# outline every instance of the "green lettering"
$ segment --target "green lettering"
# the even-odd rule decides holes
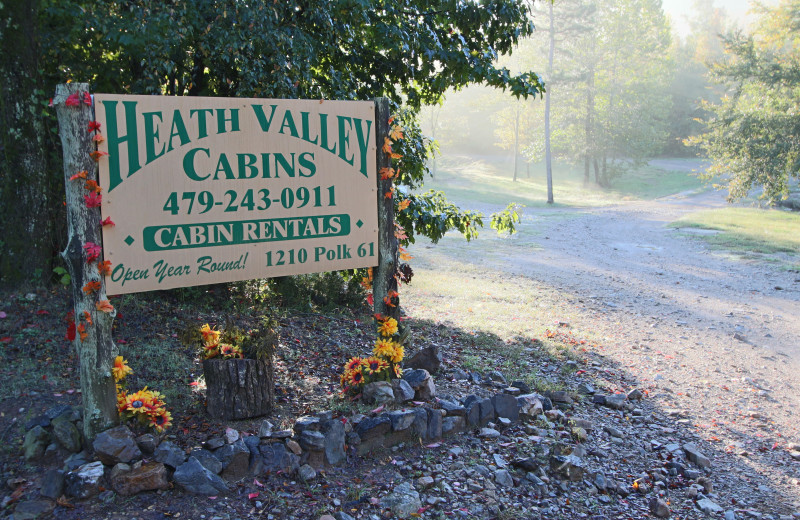
[[[225,109],[217,109],[217,124],[218,134],[226,133],[226,122],[231,122],[231,132],[239,131],[239,120],[238,113],[239,109],[230,109],[230,118],[225,117]]]
[[[103,100],[106,114],[106,138],[109,155],[109,180],[108,193],[117,187],[122,181],[122,175],[120,169],[120,144],[127,143],[128,169],[126,179],[141,168],[139,161],[138,136],[136,118],[136,101],[124,101],[126,134],[120,136],[116,111],[117,101]]]
[[[164,145],[162,144],[159,152],[155,151],[156,144],[159,142],[159,129],[154,123],[154,119],[158,118],[159,122],[163,121],[161,112],[148,112],[142,114],[144,122],[144,130],[146,154],[146,164],[150,163],[164,154]]]
[[[297,138],[299,137],[296,126],[294,122],[293,117],[290,111],[286,110],[284,114],[283,120],[280,128],[278,133],[284,134],[284,128],[288,127],[290,133],[293,137]]]
[[[207,121],[206,117],[208,113],[213,115],[213,109],[194,109],[190,111],[190,117],[197,115],[198,125],[198,140],[208,136],[207,125]]]
[[[349,133],[347,128],[345,128],[345,122],[347,122],[352,130],[352,122],[351,118],[344,116],[337,116],[339,135],[339,157],[350,165],[354,165],[354,155],[349,159],[347,158],[347,154],[349,139]]]
[[[194,167],[194,158],[197,153],[201,151],[205,153],[210,158],[210,153],[209,149],[203,148],[196,148],[191,150],[184,156],[183,163],[183,167],[186,174],[191,180],[202,181],[208,178],[211,175],[209,174],[201,178],[197,173]]]
[[[180,137],[180,145],[182,146],[190,142],[187,130],[181,114],[179,110],[175,110],[173,114],[172,126],[169,141],[169,146],[167,150],[168,152],[174,149],[172,142],[174,137]]]
[[[252,105],[252,107],[263,132],[268,132],[271,125],[272,120],[277,107],[277,105],[270,105],[271,109],[269,119],[265,116],[263,105]]]
[[[366,177],[368,176],[367,171],[367,163],[369,144],[371,129],[371,120],[366,120],[366,135],[361,126],[362,120],[354,118],[353,120],[355,124],[356,135],[360,153],[360,172]]]
[[[226,179],[235,179],[232,169],[226,155],[223,153],[221,153],[218,162],[214,175],[214,180],[219,180],[218,173],[223,172]]]

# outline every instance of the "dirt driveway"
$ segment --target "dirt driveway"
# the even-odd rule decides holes
[[[744,258],[711,249],[695,236],[699,231],[666,227],[682,216],[698,210],[725,206],[724,195],[714,191],[698,195],[684,194],[646,202],[627,202],[601,208],[527,208],[517,236],[504,240],[490,237],[490,230],[468,247],[415,246],[411,251],[424,266],[433,256],[449,249],[462,260],[481,265],[488,271],[517,275],[518,283],[547,288],[551,296],[532,313],[535,320],[568,315],[571,328],[591,332],[598,338],[600,353],[633,376],[665,410],[696,427],[697,434],[717,446],[721,464],[714,471],[736,473],[725,475],[764,500],[774,500],[800,508],[800,462],[792,459],[788,450],[800,441],[800,273],[786,269],[787,264],[754,257]],[[486,214],[501,208],[482,207]]]

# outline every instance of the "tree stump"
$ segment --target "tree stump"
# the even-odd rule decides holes
[[[242,419],[267,415],[272,411],[274,399],[274,375],[271,360],[239,359],[210,359],[202,361],[207,389],[207,411],[214,420],[229,420]]]

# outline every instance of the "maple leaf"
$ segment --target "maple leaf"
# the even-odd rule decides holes
[[[400,201],[398,205],[398,209],[399,211],[403,211],[405,210],[409,207],[410,203],[410,199],[407,199]]]
[[[393,115],[391,116],[390,116],[388,120],[388,124],[391,125],[395,119],[397,117]]]
[[[101,226],[109,226],[113,227],[116,225],[115,224],[111,219],[110,217],[106,217],[101,223]]]
[[[99,161],[102,156],[105,156],[110,155],[106,152],[100,151],[95,151],[90,153],[90,155],[96,162],[100,162]]]
[[[90,263],[99,257],[102,251],[102,247],[92,242],[87,242],[83,247],[87,253],[87,263]]]
[[[391,199],[393,195],[394,191],[394,187],[392,187],[391,190],[387,191],[384,195],[384,198],[387,199]]]
[[[372,293],[369,293],[366,298],[368,305],[373,306],[374,304],[374,298]]]
[[[113,306],[110,302],[109,300],[101,300],[97,302],[96,303],[96,309],[101,312],[110,313],[114,311],[114,307]]]
[[[77,331],[80,337],[81,343],[85,340],[88,335],[88,334],[85,327],[83,323],[79,323],[77,327]]]
[[[414,257],[406,252],[400,252],[399,255],[400,260],[405,261],[410,261]]]
[[[396,228],[394,233],[395,237],[399,240],[404,240],[408,238],[406,234],[405,230],[398,225],[396,225]]]
[[[390,153],[389,155],[391,159],[399,159],[403,157],[403,155],[398,153]]]
[[[393,168],[387,167],[382,167],[379,172],[381,176],[381,180],[386,180],[390,179],[395,176],[395,171]]]
[[[390,131],[389,136],[393,141],[396,141],[404,138],[403,132],[403,128],[397,125],[393,125],[395,126],[392,126]]]
[[[88,124],[88,131],[90,132],[94,131],[99,132],[102,124],[97,121],[90,121]]]
[[[67,330],[65,336],[65,338],[69,341],[73,341],[76,337],[76,325],[73,320],[68,323]]]
[[[89,294],[98,291],[101,287],[101,283],[98,281],[91,281],[84,285],[82,289],[85,294]]]
[[[80,106],[80,101],[79,94],[75,93],[68,96],[65,102],[66,107],[67,106]]]
[[[391,144],[392,146],[392,141],[387,137],[385,137],[384,146],[383,144],[382,151],[387,154],[392,154],[392,149]]]
[[[105,138],[100,134],[98,133],[94,135],[92,139],[96,144],[99,144],[105,141]]]
[[[87,311],[83,311],[83,318],[86,322],[88,325],[92,325],[93,323],[91,316],[91,314]]]
[[[85,195],[84,197],[86,205],[89,208],[100,207],[102,200],[102,196],[98,193],[93,192],[88,195]]]
[[[98,270],[100,275],[105,276],[110,275],[111,273],[111,261],[109,260],[105,260],[105,261],[98,263]]]
[[[90,92],[84,92],[83,97],[83,103],[87,105],[87,106],[91,106],[92,104],[92,99],[90,94],[88,93]]]
[[[87,180],[84,186],[85,189],[91,191],[98,193],[99,193],[103,190],[102,189],[95,180]]]
[[[88,173],[86,170],[82,170],[75,174],[70,177],[70,181],[80,179],[86,179]]]

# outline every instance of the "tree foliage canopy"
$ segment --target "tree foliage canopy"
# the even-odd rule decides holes
[[[93,91],[134,94],[330,99],[368,99],[387,96],[399,112],[401,106],[408,108],[403,122],[411,128],[399,169],[399,183],[409,188],[420,185],[426,172],[424,161],[430,146],[416,129],[414,115],[421,105],[438,101],[448,88],[480,83],[506,90],[519,98],[538,94],[544,89],[536,73],[527,72],[515,74],[495,64],[498,57],[511,52],[517,42],[534,31],[525,0],[301,0],[293,2],[218,0],[31,0],[25,10],[10,10],[0,5],[4,49],[22,38],[34,44],[34,54],[41,56],[35,81],[24,82],[28,99],[53,91],[55,84],[69,80],[89,82]],[[417,209],[435,212],[453,209],[438,197],[427,200],[421,197]],[[19,75],[19,63],[6,57],[0,61],[0,72]],[[432,228],[413,219],[407,232],[426,234]],[[468,214],[456,210],[457,220],[447,220],[447,226],[458,228]],[[11,159],[0,166],[3,179],[10,178]],[[35,192],[37,171],[23,184]],[[41,124],[53,128],[54,122],[43,114]],[[2,199],[12,200],[17,194],[12,188]],[[54,153],[52,170],[58,171],[58,157]],[[14,127],[15,120],[5,122],[7,127]],[[45,216],[52,221],[57,210]],[[29,134],[36,125],[28,125]]]
[[[800,174],[800,31],[800,0],[785,0],[775,7],[766,9],[751,36],[738,32],[728,35],[724,40],[727,59],[714,67],[712,72],[714,79],[728,88],[727,94],[719,103],[705,105],[711,114],[708,122],[708,131],[689,140],[689,144],[699,144],[713,162],[709,172],[710,176],[721,176],[721,184],[728,189],[730,200],[741,199],[755,188],[762,187],[761,198],[774,202],[788,195],[789,181]]]

